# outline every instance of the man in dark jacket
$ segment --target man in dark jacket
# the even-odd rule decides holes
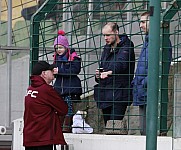
[[[25,97],[25,105],[24,118],[23,141],[23,145],[25,146],[25,150],[53,150],[53,145],[59,144],[63,145],[67,145],[64,139],[61,127],[60,116],[64,116],[66,115],[68,111],[68,107],[67,105],[61,97],[53,88],[50,84],[54,79],[54,74],[58,72],[57,71],[54,64],[52,65],[51,65],[44,61],[38,61],[33,68],[32,72],[32,76],[30,77],[31,81],[31,84],[27,90],[27,94]]]
[[[145,39],[139,58],[136,71],[135,76],[132,82],[133,86],[133,105],[135,106],[139,106],[139,113],[140,127],[140,131],[141,135],[146,135],[146,113],[147,95],[147,89],[148,71],[148,46],[149,40],[148,42],[149,36],[148,38],[149,28],[149,16],[150,16],[149,12],[144,12],[141,16],[140,23],[140,27],[146,35],[145,34]],[[172,50],[173,49],[169,48],[169,54],[168,63],[170,64],[172,57]],[[171,43],[170,44],[171,46]],[[168,71],[169,73],[169,70]]]
[[[112,22],[109,22],[103,27],[102,32],[103,33],[106,44],[104,47],[101,57],[100,68],[101,66],[102,70],[96,70],[96,82],[98,83],[94,88],[94,98],[97,102],[98,108],[102,109],[104,121],[106,126],[107,121],[110,120],[122,120],[124,117],[127,106],[131,103],[132,99],[132,91],[130,85],[131,82],[133,78],[135,63],[135,59],[134,46],[133,44],[125,34],[121,35],[119,35],[119,28],[117,24]]]

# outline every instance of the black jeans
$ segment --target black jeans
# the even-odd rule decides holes
[[[106,126],[107,121],[110,120],[122,120],[124,118],[125,112],[127,108],[127,105],[125,104],[119,105],[121,104],[115,104],[115,105],[108,107],[104,109],[102,109],[104,121],[104,122]]]
[[[25,147],[25,150],[53,150],[53,145],[46,145],[44,146],[37,146],[29,147]],[[54,150],[56,150],[55,148]]]

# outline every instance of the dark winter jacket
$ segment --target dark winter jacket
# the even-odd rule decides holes
[[[28,147],[31,146],[39,146],[56,144],[60,144],[65,145],[66,143],[64,139],[61,127],[60,116],[64,116],[66,115],[68,111],[68,107],[67,105],[57,92],[54,90],[52,86],[47,84],[43,78],[39,76],[31,76],[31,85],[27,90],[27,94],[25,97],[25,104],[24,119],[23,140],[23,145]]]
[[[81,58],[78,57],[74,49],[72,49],[64,56],[59,56],[57,53],[55,56],[55,62],[58,68],[58,75],[56,76],[56,80],[54,86],[54,87],[62,96],[73,95],[81,95],[82,93],[81,81],[80,80],[78,76],[81,70]]]
[[[137,106],[140,105],[145,105],[147,102],[147,91],[148,73],[148,42],[149,44],[148,40],[149,38],[147,34],[145,37],[145,43],[144,41],[143,45],[139,58],[136,71],[135,76],[132,82],[133,86],[133,105]],[[168,53],[169,66],[172,58],[172,55],[171,42],[170,41],[169,55]],[[168,71],[169,73],[169,70]]]
[[[94,90],[94,98],[97,102],[99,108],[103,109],[107,107],[112,106],[114,101],[116,104],[120,104],[124,102],[128,105],[128,101],[132,100],[132,91],[130,85],[131,82],[133,78],[135,63],[135,59],[134,46],[133,44],[126,35],[121,35],[120,38],[120,42],[114,50],[112,51],[110,45],[105,45],[102,53],[100,67],[104,69],[104,71],[112,71],[112,75],[111,75],[107,78],[98,80],[96,79],[97,85],[95,85]]]

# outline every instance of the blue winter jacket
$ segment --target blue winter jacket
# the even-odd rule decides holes
[[[78,76],[81,70],[81,58],[75,55],[73,59],[74,60],[69,61],[69,60],[63,58],[59,58],[58,54],[57,56],[56,54],[55,61],[55,62],[58,67],[58,75],[56,76],[56,80],[54,84],[54,88],[63,96],[72,95],[81,95],[82,93],[81,81],[80,80]],[[70,55],[73,55],[75,52],[75,50],[73,49],[70,50]]]
[[[135,63],[135,58],[134,47],[133,42],[129,40],[129,38],[125,34],[120,36],[121,41],[113,51],[111,51],[111,46],[109,45],[105,45],[102,53],[100,65],[104,70],[105,71],[112,71],[112,75],[111,75],[107,78],[98,80],[96,77],[96,81],[98,84],[94,86],[94,99],[96,100],[98,107],[99,108],[103,109],[107,107],[112,106],[114,102],[117,105],[122,105],[123,103],[128,104],[132,99],[132,91],[130,85],[133,78]]]
[[[147,102],[147,89],[148,71],[148,40],[149,38],[147,34],[145,37],[145,41],[144,41],[142,49],[139,57],[137,66],[135,74],[135,76],[132,82],[133,88],[133,104],[134,106],[145,105]],[[169,65],[170,63],[172,58],[172,54],[171,43],[170,41],[169,56]]]

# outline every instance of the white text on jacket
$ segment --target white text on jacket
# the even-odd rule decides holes
[[[27,94],[26,96],[30,95],[32,98],[36,98],[36,95],[34,94],[38,94],[38,91],[35,91],[29,90],[28,89]]]

